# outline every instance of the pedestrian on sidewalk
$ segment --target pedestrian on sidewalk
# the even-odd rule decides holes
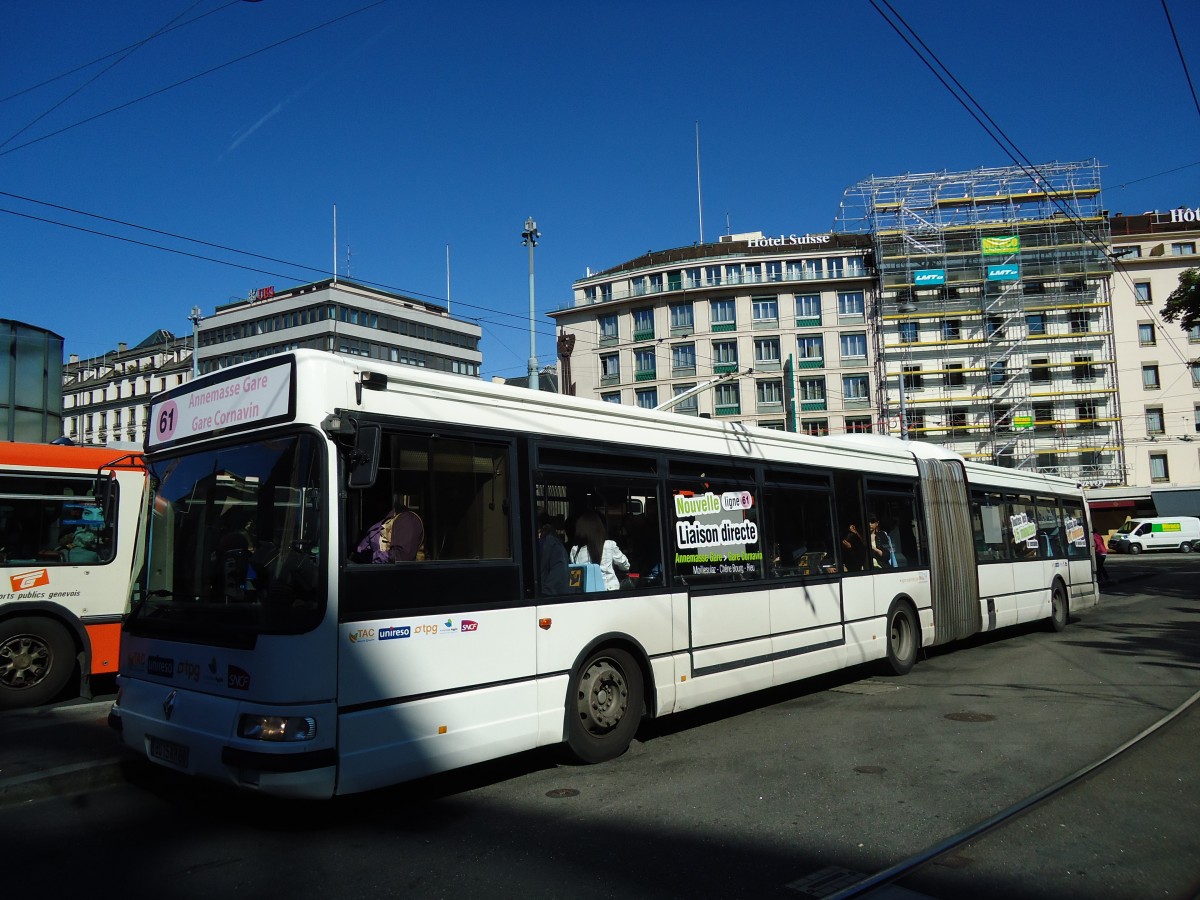
[[[1094,532],[1093,539],[1096,561],[1097,576],[1100,584],[1108,584],[1111,580],[1105,568],[1105,560],[1108,552],[1106,544],[1102,535],[1098,532]]]

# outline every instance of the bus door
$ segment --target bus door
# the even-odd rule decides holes
[[[1095,599],[1095,579],[1092,561],[1091,531],[1085,508],[1081,501],[1073,499],[1062,500],[1062,512],[1064,537],[1069,576],[1069,595],[1072,607],[1076,606],[1076,599],[1084,600],[1086,605],[1090,605]]]

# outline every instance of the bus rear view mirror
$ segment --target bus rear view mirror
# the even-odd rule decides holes
[[[381,443],[381,427],[376,424],[360,424],[356,431],[354,447],[350,457],[349,486],[353,488],[368,488],[374,485],[377,476]]]

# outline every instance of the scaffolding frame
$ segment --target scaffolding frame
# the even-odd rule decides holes
[[[944,444],[969,458],[1072,477],[1090,486],[1125,483],[1124,450],[1118,403],[1111,307],[1112,266],[1107,211],[1101,208],[1100,164],[1090,161],[868,178],[846,189],[836,230],[872,235],[880,290],[870,318],[881,430]],[[937,384],[931,391],[922,381],[932,375]],[[906,422],[897,422],[902,405]]]

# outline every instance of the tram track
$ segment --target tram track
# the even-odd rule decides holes
[[[953,869],[959,867],[953,861],[958,850],[1000,830],[1006,825],[1055,799],[1061,799],[1073,788],[1110,766],[1184,715],[1200,701],[1200,691],[1196,691],[1189,698],[1136,735],[1102,757],[1023,799],[951,836],[928,847],[887,868],[852,881],[850,872],[827,880],[828,891],[812,892],[829,900],[852,900],[852,898],[894,896],[891,887],[938,863]],[[919,887],[902,895],[912,897],[921,896]],[[1195,883],[1185,896],[1195,896]]]

